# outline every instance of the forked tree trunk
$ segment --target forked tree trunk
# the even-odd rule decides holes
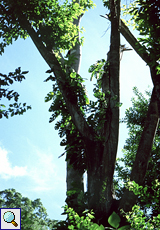
[[[119,61],[120,31],[119,24],[120,4],[120,0],[109,0],[110,5],[111,35],[110,56],[108,60],[109,64],[109,79],[107,74],[104,74],[102,79],[104,94],[107,87],[110,92],[110,97],[105,96],[108,101],[105,117],[104,127],[102,127],[102,134],[100,135],[95,131],[95,127],[89,126],[82,113],[79,106],[70,101],[65,85],[67,77],[53,50],[49,50],[46,48],[29,21],[23,14],[19,20],[22,28],[26,30],[44,59],[54,73],[58,85],[66,104],[67,109],[71,116],[74,124],[83,137],[86,147],[86,156],[88,179],[88,191],[89,195],[88,200],[88,207],[94,210],[98,222],[106,225],[107,218],[115,208],[112,196],[112,192],[113,176],[117,151],[119,124]],[[149,108],[145,125],[137,153],[136,159],[134,163],[131,175],[131,179],[135,180],[138,183],[142,184],[146,172],[153,140],[159,119],[158,108],[160,99],[158,92],[160,88],[160,80],[155,80],[156,70],[151,68],[151,74],[155,88],[153,92]],[[79,190],[83,192],[83,186],[82,173],[70,167],[70,163],[68,160],[67,167],[67,191],[74,189],[75,182]],[[120,202],[119,209],[122,208],[126,211],[130,210],[132,206],[136,201],[136,197],[130,192],[126,190]],[[125,27],[122,23],[121,28],[121,33],[123,30],[125,38],[130,40],[133,47],[140,56],[139,49],[137,49],[138,40],[135,42],[131,33],[129,33],[127,28],[124,33],[123,28]],[[80,60],[80,47],[75,47],[76,55],[78,55],[78,61],[73,66],[76,72],[78,72]],[[78,204],[77,197],[71,201],[73,201],[73,206]],[[145,55],[141,56],[148,64],[148,53],[145,60]],[[101,139],[102,137],[106,139],[103,142]],[[74,52],[74,49],[70,52]]]
[[[95,138],[92,140],[85,138],[86,152],[87,160],[88,191],[88,208],[93,209],[95,213],[96,221],[100,223],[106,224],[106,216],[110,216],[108,215],[111,214],[111,209],[113,201],[112,193],[113,183],[113,177],[115,165],[117,150],[118,143],[119,123],[119,66],[120,60],[119,56],[120,48],[119,16],[120,16],[120,1],[110,0],[111,18],[111,39],[110,54],[108,57],[107,62],[109,65],[107,72],[103,74],[102,82],[103,88],[103,92],[106,93],[106,100],[108,103],[106,109],[105,120],[103,130],[100,137],[105,137],[105,141],[99,141]],[[73,184],[77,184],[76,183],[79,178],[79,185],[82,182],[81,175],[78,175],[77,170],[72,169],[68,161],[67,166],[67,191],[74,188]],[[107,87],[111,95],[108,100],[108,92],[104,91]],[[75,199],[73,203],[77,207],[76,200]],[[75,178],[75,173],[77,175]]]

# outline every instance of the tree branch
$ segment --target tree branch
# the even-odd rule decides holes
[[[151,61],[151,60],[148,53],[147,52],[145,48],[145,47],[142,46],[130,31],[129,29],[121,19],[120,20],[120,32],[124,37],[127,41],[132,47],[139,56],[149,65],[149,64]],[[108,15],[106,14],[105,16],[101,15],[100,16],[111,21],[110,15]]]
[[[154,88],[152,92],[151,100],[149,106],[147,116],[144,127],[141,137],[135,160],[131,173],[130,180],[134,181],[140,185],[142,185],[145,177],[148,165],[149,160],[154,138],[157,128],[159,120],[159,116],[157,102],[157,94],[154,86]],[[126,212],[130,211],[134,204],[136,203],[137,197],[133,192],[126,189],[122,197],[120,202],[119,209],[123,209]]]
[[[26,29],[32,40],[42,56],[49,66],[54,73],[55,76],[57,80],[58,85],[61,91],[65,101],[68,110],[71,115],[73,121],[80,133],[86,138],[92,140],[94,140],[94,133],[92,129],[87,123],[80,109],[77,104],[73,104],[69,99],[67,95],[68,95],[68,88],[67,90],[65,86],[66,84],[66,75],[62,68],[53,51],[53,50],[48,51],[44,45],[43,44],[40,38],[39,38],[27,19],[23,18],[24,19],[21,18],[20,20],[22,28]]]
[[[132,47],[139,56],[149,65],[149,64],[151,61],[151,60],[148,53],[147,52],[144,46],[142,46],[130,31],[129,29],[121,19],[120,24],[121,24],[120,31],[121,33],[127,41]]]
[[[130,31],[127,26],[126,26],[122,20],[121,21],[121,29],[120,31],[121,33],[125,38],[128,42],[134,49],[141,58],[145,61],[148,66],[149,64],[151,75],[152,81],[154,85],[155,89],[154,90],[157,98],[156,100],[157,106],[158,104],[159,117],[160,119],[160,74],[157,74],[157,67],[159,64],[155,62],[154,65],[150,57],[150,54],[148,54],[144,47],[140,44]]]
[[[159,114],[159,118],[160,116],[160,74],[157,74],[157,66],[159,65],[157,62],[153,63],[151,57],[150,59],[150,54],[146,51],[145,47],[141,45],[138,41],[130,31],[129,29],[122,20],[120,20],[121,28],[120,26],[120,31],[121,33],[127,41],[133,48],[138,55],[145,61],[148,66],[149,64],[151,75],[152,80],[155,87],[155,91],[157,92],[157,99]],[[111,21],[110,16],[108,15],[102,16],[104,15],[99,15]]]
[[[74,56],[74,60],[75,58],[74,62],[71,67],[76,73],[79,73],[81,58],[81,53],[80,38],[80,32],[78,32],[78,37],[77,41],[75,45],[70,52],[70,56],[71,55],[73,54]],[[80,23],[82,16],[79,16],[78,19],[74,19],[74,23],[73,21],[74,25],[75,25],[79,27],[80,25]]]

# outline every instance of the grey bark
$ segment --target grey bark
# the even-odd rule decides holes
[[[120,1],[110,0],[111,18],[111,36],[110,40],[111,42],[109,56],[107,61],[109,65],[108,66],[108,72],[103,74],[102,81],[102,89],[105,94],[106,99],[108,103],[106,110],[106,116],[103,129],[102,135],[105,139],[103,143],[95,142],[91,144],[94,147],[89,146],[91,151],[88,168],[88,181],[89,203],[89,208],[93,208],[95,212],[96,220],[106,225],[106,216],[109,216],[111,213],[111,209],[113,201],[113,196],[112,198],[113,190],[112,192],[113,184],[113,176],[115,165],[117,150],[118,143],[119,125],[119,80],[120,46],[119,18],[120,14]],[[110,96],[108,99],[108,90],[110,92]]]
[[[66,199],[68,206],[74,208],[74,209],[77,213],[81,214],[83,208],[83,205],[81,205],[82,207],[80,207],[79,197],[83,194],[84,194],[84,187],[83,176],[83,172],[75,168],[70,162],[68,154],[68,152],[66,158],[68,159],[66,165],[66,175],[67,193],[67,199]],[[74,61],[71,67],[77,73],[79,73],[81,57],[81,48],[79,43],[77,42],[70,52],[70,55],[74,55]],[[80,23],[81,17],[78,17],[80,18],[74,20],[74,23],[75,25],[80,27]],[[76,192],[72,195],[69,195],[69,192],[73,192],[71,191],[75,191]],[[80,34],[78,34],[78,41],[80,41]]]

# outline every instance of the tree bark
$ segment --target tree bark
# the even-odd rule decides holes
[[[76,168],[72,166],[74,165],[70,164],[69,153],[67,153],[66,159],[68,159],[66,165],[66,176],[67,192],[67,196],[66,203],[67,203],[69,207],[73,208],[78,214],[82,214],[84,208],[83,201],[79,199],[80,197],[80,196],[84,195],[84,187],[83,176],[83,172],[77,168]],[[75,45],[69,52],[70,54],[68,55],[74,55],[75,59],[73,63],[70,67],[78,74],[79,73],[81,57],[81,48],[79,43],[80,39],[80,34],[78,34],[78,41]],[[80,22],[81,18],[80,16],[79,18],[74,20],[74,24],[77,26],[80,26]]]
[[[120,1],[116,1],[112,0],[110,2],[110,12],[111,18],[110,16],[111,24],[111,37],[110,41],[111,41],[109,56],[109,86],[110,96],[108,106],[106,125],[106,129],[104,134],[105,136],[105,140],[104,147],[102,165],[103,163],[103,172],[106,177],[106,180],[105,178],[107,184],[106,189],[106,206],[108,206],[107,202],[111,203],[112,199],[113,177],[115,165],[117,150],[118,145],[119,125],[119,102],[120,104],[119,91],[120,87],[119,82],[120,60],[120,33],[119,29],[120,11]]]
[[[129,29],[121,19],[120,22],[120,31],[121,33],[127,41],[132,47],[139,56],[149,65],[149,64],[151,61],[150,57],[149,56],[149,55],[144,46],[142,46],[134,36]]]
[[[67,196],[66,203],[67,203],[69,207],[71,207],[79,214],[81,214],[84,210],[83,211],[84,206],[82,202],[83,202],[83,199],[81,199],[84,193],[83,173],[77,169],[73,168],[72,164],[70,164],[70,161],[69,158],[66,164],[67,164],[66,182],[67,186]]]
[[[105,94],[106,101],[109,101],[106,110],[106,116],[104,124],[102,137],[106,137],[105,138],[104,142],[98,143],[94,142],[87,145],[88,149],[90,152],[90,158],[87,160],[88,166],[87,170],[88,176],[89,208],[94,210],[96,219],[100,224],[104,224],[106,226],[107,222],[106,217],[110,215],[113,201],[113,177],[115,165],[117,150],[118,143],[119,125],[119,86],[120,52],[120,33],[119,28],[120,6],[120,1],[110,0],[111,22],[111,43],[107,61],[108,71],[104,74],[102,78],[102,90]],[[108,99],[108,91],[110,95]]]

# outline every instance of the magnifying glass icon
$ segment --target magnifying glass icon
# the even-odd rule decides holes
[[[15,220],[15,216],[13,212],[12,211],[8,211],[4,213],[3,217],[4,221],[8,223],[12,223],[16,228],[18,225],[14,220]]]

